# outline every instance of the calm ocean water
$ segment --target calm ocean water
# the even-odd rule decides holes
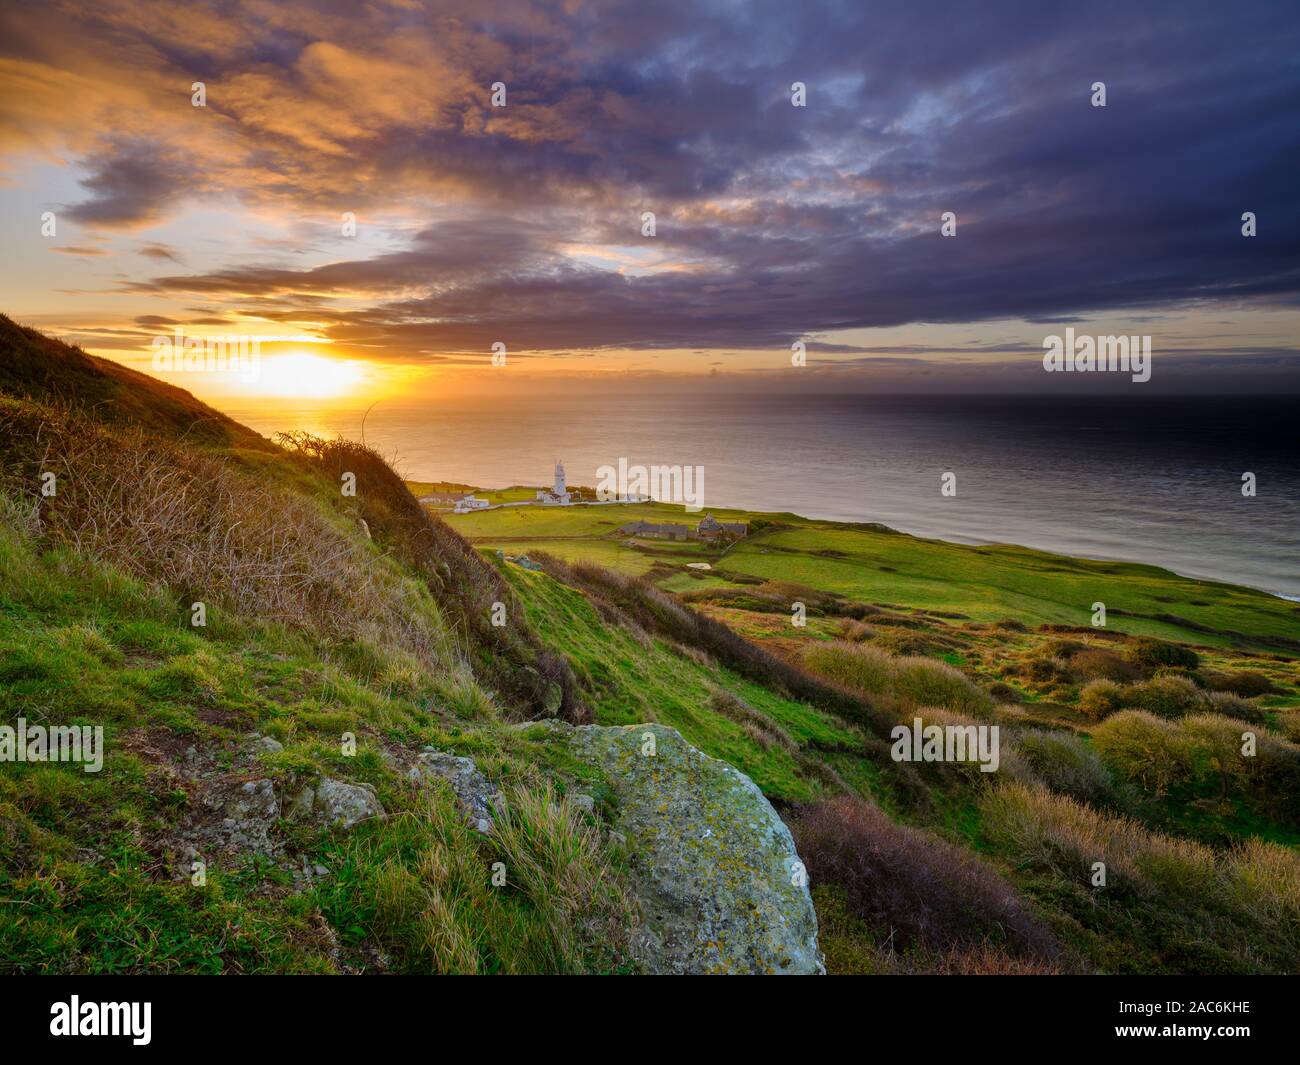
[[[646,396],[545,398],[501,404],[487,398],[415,406],[381,401],[365,420],[365,437],[412,479],[462,481],[486,487],[549,483],[555,458],[564,459],[571,484],[595,485],[597,466],[618,463],[703,465],[706,507],[740,507],[849,521],[877,521],[916,534],[964,542],[1008,542],[1088,557],[1149,562],[1189,575],[1233,582],[1300,597],[1300,402],[1293,398],[1224,398],[1062,399],[1035,397],[762,396]],[[274,412],[230,410],[232,416],[265,434],[289,428],[359,439],[362,412],[295,407]],[[939,481],[946,470],[957,474],[957,496],[943,498]],[[1257,497],[1242,497],[1241,476],[1248,470],[1257,476]]]

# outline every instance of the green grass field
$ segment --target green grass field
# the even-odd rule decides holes
[[[1154,566],[1072,558],[1010,545],[973,546],[923,539],[873,526],[816,521],[788,513],[768,514],[731,510],[710,510],[718,519],[755,525],[749,537],[727,549],[696,541],[629,540],[616,530],[632,520],[695,524],[701,515],[686,514],[681,507],[655,503],[622,506],[519,507],[446,517],[451,526],[477,546],[516,554],[542,550],[569,561],[592,561],[632,576],[649,574],[664,588],[678,592],[757,579],[792,582],[863,602],[954,614],[979,623],[1011,618],[1028,625],[1055,624],[1089,626],[1096,601],[1106,604],[1108,629],[1218,647],[1300,652],[1300,604],[1237,586],[1182,577]],[[710,563],[712,571],[690,570],[688,563]]]

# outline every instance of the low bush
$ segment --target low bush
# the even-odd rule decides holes
[[[1114,802],[1117,797],[1115,781],[1099,755],[1082,737],[1070,732],[1040,729],[1033,729],[1017,733],[1014,741],[1016,748],[1037,777],[1053,791],[1068,795],[1082,802],[1098,805]]]
[[[1207,712],[1233,718],[1253,724],[1263,724],[1267,716],[1259,707],[1238,695],[1225,691],[1210,691],[1203,693],[1203,705]]]
[[[1098,679],[1091,682],[1082,689],[1079,695],[1079,709],[1089,717],[1100,720],[1105,718],[1121,709],[1124,688],[1114,681]]]
[[[804,809],[790,827],[813,884],[831,884],[843,889],[849,908],[883,940],[891,936],[899,949],[914,947],[940,952],[993,945],[1019,957],[1049,961],[1059,956],[1059,947],[1048,929],[1008,882],[971,851],[956,847],[922,831],[894,823],[881,810],[857,798],[844,796]]]
[[[986,719],[992,714],[994,707],[993,697],[954,667],[935,659],[919,656],[895,658],[874,645],[836,641],[808,644],[803,653],[803,664],[813,672],[848,688],[870,695],[891,695],[907,709],[938,707]]]
[[[1114,651],[1098,648],[1086,648],[1070,657],[1068,664],[1069,671],[1078,680],[1087,681],[1102,679],[1117,681],[1130,681],[1136,679],[1138,672],[1134,666]]]
[[[917,707],[937,706],[978,717],[986,717],[992,712],[994,704],[991,696],[971,681],[959,670],[945,663],[922,657],[909,657],[895,661],[893,688],[895,695]]]
[[[893,659],[889,654],[873,646],[840,641],[809,644],[804,653],[804,663],[810,670],[839,684],[869,694],[886,694],[892,689]]]
[[[1140,709],[1164,718],[1177,718],[1202,708],[1204,704],[1201,692],[1193,682],[1181,676],[1165,675],[1125,688],[1122,697],[1122,706]]]
[[[1248,671],[1205,671],[1203,675],[1207,687],[1214,691],[1227,692],[1245,698],[1251,698],[1275,693],[1280,690],[1270,678],[1260,673]]]
[[[1196,754],[1184,735],[1175,724],[1147,712],[1129,710],[1111,716],[1092,732],[1092,741],[1103,762],[1122,779],[1130,781],[1147,794],[1164,797],[1172,789],[1193,779],[1196,774]]]
[[[1129,647],[1127,656],[1130,661],[1141,668],[1150,671],[1164,667],[1195,669],[1201,664],[1197,653],[1183,646],[1150,638],[1142,638],[1137,640]]]
[[[1196,714],[1173,723],[1143,712],[1126,711],[1109,718],[1093,732],[1093,742],[1104,763],[1119,776],[1155,796],[1239,798],[1264,815],[1292,823],[1300,822],[1300,809],[1295,808],[1294,797],[1300,790],[1300,747],[1260,727],[1216,714]]]

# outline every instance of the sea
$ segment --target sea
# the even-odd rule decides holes
[[[916,535],[966,543],[1012,543],[1076,556],[1156,564],[1184,575],[1240,584],[1300,600],[1300,400],[1296,397],[1104,397],[828,395],[678,395],[650,394],[379,401],[371,409],[297,406],[227,411],[263,435],[293,429],[363,440],[391,459],[407,479],[461,482],[484,488],[550,484],[555,461],[563,460],[570,485],[596,486],[599,467],[627,464],[702,466],[705,508],[740,508],[854,522],[879,522]],[[955,492],[942,493],[945,473]]]

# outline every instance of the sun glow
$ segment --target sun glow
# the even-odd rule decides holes
[[[364,369],[355,362],[302,353],[263,356],[253,378],[249,383],[249,390],[263,397],[329,399],[347,395],[362,386],[366,377]]]

